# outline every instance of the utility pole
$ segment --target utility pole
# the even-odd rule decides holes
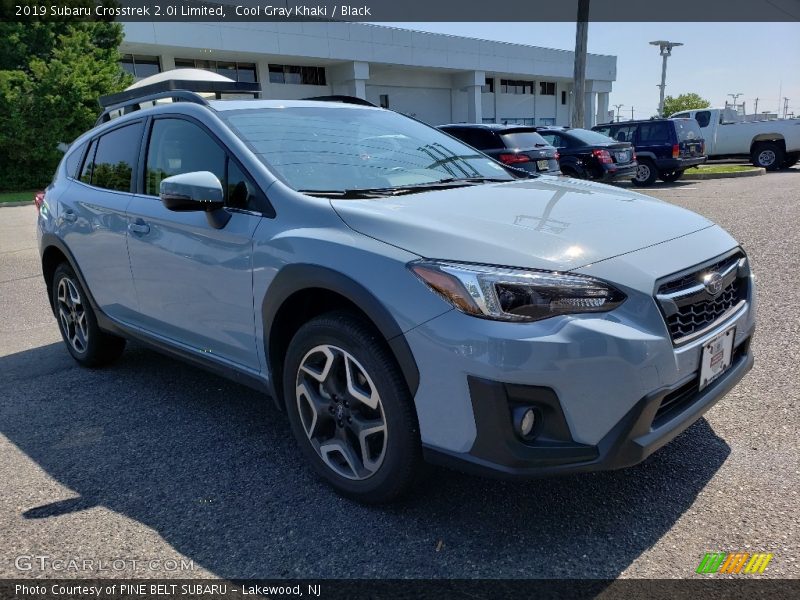
[[[649,42],[652,45],[659,46],[662,59],[662,70],[661,83],[658,87],[660,88],[660,100],[658,113],[661,118],[663,116],[666,81],[667,59],[671,56],[672,48],[682,46],[682,43],[672,42],[661,40]]]
[[[625,105],[621,104],[615,104],[616,112],[616,122],[619,122],[620,118],[620,109]]]
[[[573,85],[573,103],[571,115],[571,127],[585,128],[585,82],[588,35],[589,0],[579,0],[576,24],[576,34]]]
[[[754,114],[757,115],[758,113],[758,105],[759,99],[757,96],[754,101]]]
[[[635,107],[631,106],[631,119],[633,122],[634,118],[634,108]]]
[[[785,97],[784,98],[783,119],[787,118],[788,108],[788,104],[789,98]]]

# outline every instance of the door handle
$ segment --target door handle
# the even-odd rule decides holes
[[[140,221],[140,222],[129,223],[128,228],[130,232],[143,235],[150,232],[150,226],[146,223]]]
[[[64,221],[74,222],[77,220],[77,216],[73,210],[69,209],[67,209],[64,214],[63,217]]]

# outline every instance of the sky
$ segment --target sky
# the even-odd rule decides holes
[[[753,112],[754,100],[758,97],[758,112],[783,110],[783,97],[789,97],[789,111],[800,117],[800,23],[589,23],[588,48],[590,53],[608,54],[617,56],[617,79],[614,83],[609,105],[622,104],[621,115],[629,119],[633,106],[635,118],[648,118],[657,113],[661,72],[661,59],[658,48],[648,45],[650,41],[664,39],[685,44],[674,49],[668,63],[666,94],[676,96],[682,93],[696,92],[716,106],[723,106],[730,93],[742,93],[736,103],[745,102],[748,114]],[[418,23],[381,23],[395,27],[568,50],[574,50],[575,23]]]

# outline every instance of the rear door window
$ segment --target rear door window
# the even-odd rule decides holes
[[[622,126],[614,130],[612,135],[609,136],[615,141],[620,142],[624,142],[633,143],[634,139],[638,126],[636,125],[629,125],[625,126]]]
[[[550,132],[543,132],[539,135],[549,144],[557,148],[561,148],[566,147],[563,138],[558,133]]]
[[[701,128],[707,127],[709,125],[711,117],[711,111],[698,111],[695,115],[695,119]]]
[[[139,122],[118,128],[100,136],[91,169],[91,185],[110,190],[126,192],[131,192],[132,177],[139,152],[143,128],[143,123]]]

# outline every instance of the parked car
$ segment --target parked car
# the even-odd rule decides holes
[[[637,169],[636,154],[632,144],[625,142],[618,142],[606,136],[590,130],[564,127],[537,127],[537,131],[547,142],[556,147],[559,153],[559,161],[561,172],[566,176],[608,182],[620,179],[627,179],[634,176]]]
[[[772,170],[791,167],[800,160],[800,119],[776,119],[744,122],[734,109],[706,108],[676,113],[672,118],[692,118],[697,121],[706,143],[706,152],[711,159],[747,157],[754,166]]]
[[[533,127],[514,125],[488,124],[452,124],[438,127],[443,131],[507,165],[534,173],[559,174],[558,154],[555,148],[542,138]]]
[[[81,366],[98,367],[121,357],[127,337],[268,393],[287,417],[300,451],[317,474],[344,495],[366,502],[387,502],[413,486],[424,460],[480,473],[521,477],[624,467],[639,462],[679,434],[735,386],[754,363],[750,342],[755,328],[754,286],[746,253],[729,234],[700,215],[650,197],[590,182],[519,174],[436,129],[389,110],[343,102],[280,100],[209,100],[192,92],[149,85],[102,100],[107,108],[96,127],[77,138],[58,167],[36,224],[47,293],[68,352]],[[237,83],[193,87],[195,92],[237,93]],[[599,140],[598,133],[557,131],[559,136],[584,142]],[[629,152],[629,145],[607,145],[608,152]]]
[[[704,153],[704,140],[696,121],[692,119],[652,119],[647,120],[612,123],[596,126],[592,129],[619,141],[629,142],[634,145],[637,155],[638,167],[632,182],[637,185],[650,186],[659,178],[665,182],[675,182],[682,176],[686,169],[706,162],[707,158]]]

